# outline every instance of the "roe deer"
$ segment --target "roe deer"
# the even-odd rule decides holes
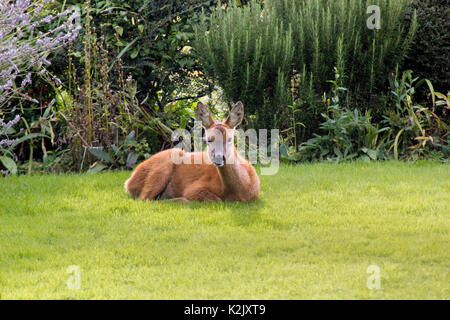
[[[176,148],[159,152],[137,166],[130,177],[125,183],[125,188],[130,195],[145,200],[152,200],[156,198],[183,201],[222,201],[226,200],[233,201],[249,201],[258,199],[260,187],[260,181],[253,166],[245,159],[240,156],[234,145],[234,129],[243,121],[244,109],[242,102],[236,103],[225,121],[221,122],[214,121],[210,112],[204,104],[199,102],[196,109],[197,120],[201,121],[206,132],[207,152],[196,153],[192,152],[185,152],[181,149]],[[174,154],[184,161],[178,164],[173,161]]]

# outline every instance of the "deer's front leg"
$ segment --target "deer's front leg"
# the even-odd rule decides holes
[[[217,195],[213,192],[207,189],[203,188],[190,188],[183,194],[183,198],[188,200],[189,201],[221,201],[222,199]]]

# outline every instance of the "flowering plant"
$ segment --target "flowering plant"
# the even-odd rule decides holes
[[[78,19],[78,11],[65,10],[55,15],[43,13],[50,0],[0,0],[0,115],[3,116],[1,109],[14,98],[25,99],[35,102],[37,101],[26,95],[23,89],[31,83],[32,73],[36,72],[43,76],[48,76],[49,72],[46,68],[51,62],[46,58],[53,50],[74,40],[82,27],[76,23]],[[7,121],[0,117],[0,168],[6,168],[6,170],[0,170],[0,174],[17,173],[16,157],[13,151],[16,146],[24,141],[44,135],[40,133],[30,133],[17,138],[18,132],[14,128],[20,120],[20,116],[16,115],[14,119]],[[58,80],[53,76],[52,79]]]
[[[77,11],[65,10],[56,15],[43,14],[43,10],[50,0],[1,0],[0,5],[0,109],[13,98],[22,98],[37,102],[23,93],[23,88],[31,82],[31,75],[34,70],[42,75],[48,73],[46,68],[50,63],[47,58],[50,52],[76,38],[81,27],[77,25],[78,15]],[[59,22],[55,28],[48,28],[55,21]]]

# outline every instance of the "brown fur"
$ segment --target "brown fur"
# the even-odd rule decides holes
[[[237,161],[218,167],[211,163],[209,153],[203,152],[199,155],[202,159],[202,164],[194,164],[195,153],[188,153],[180,149],[169,149],[156,154],[136,167],[131,176],[125,183],[125,188],[130,195],[144,200],[165,199],[170,199],[182,201],[249,201],[258,199],[260,185],[260,181],[253,166],[239,155],[233,143],[231,153]],[[239,124],[243,116],[242,102],[239,107],[235,106],[226,120],[221,123],[214,122],[211,117],[204,129],[211,129],[218,126],[230,130]],[[191,157],[190,164],[181,163],[177,165],[172,161],[171,152],[178,152],[180,157]],[[206,120],[212,115],[204,113],[199,117],[199,112],[205,112],[205,106],[199,103],[197,113],[198,118],[204,116]],[[218,129],[223,133],[225,142],[225,130]]]

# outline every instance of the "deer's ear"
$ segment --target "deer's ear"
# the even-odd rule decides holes
[[[198,121],[201,121],[202,125],[207,129],[213,125],[214,121],[212,117],[211,114],[206,105],[201,102],[198,102],[196,109],[196,117]]]
[[[244,116],[244,108],[243,103],[239,100],[233,107],[225,122],[227,124],[232,128],[234,128],[238,126],[242,121]]]

